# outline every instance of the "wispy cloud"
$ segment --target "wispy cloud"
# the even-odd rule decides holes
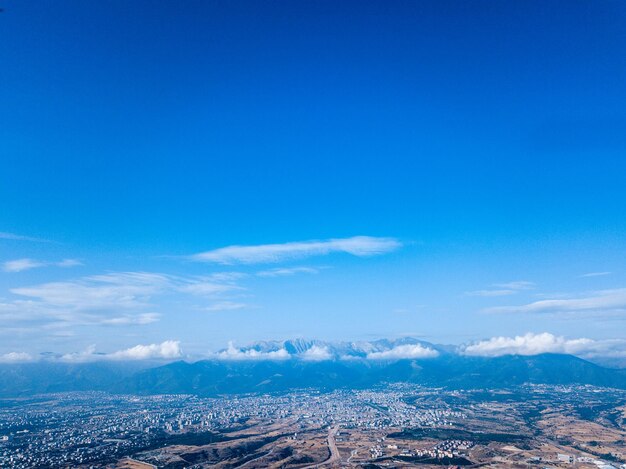
[[[429,347],[425,347],[419,344],[407,344],[403,345],[399,345],[388,350],[368,353],[366,358],[370,360],[390,360],[411,359],[434,358],[438,356],[439,352]]]
[[[80,260],[76,259],[63,259],[62,261],[52,264],[54,265],[65,268],[78,266],[82,266],[83,264]]]
[[[527,304],[516,306],[505,306],[488,308],[484,311],[492,313],[557,313],[580,312],[606,312],[610,311],[619,312],[626,312],[626,288],[605,290],[593,292],[585,297],[549,299],[537,301]]]
[[[53,262],[41,261],[28,258],[22,258],[4,262],[1,266],[5,272],[20,272],[37,268],[49,266],[55,266],[65,268],[82,265],[81,261],[74,259],[67,259],[57,262]]]
[[[20,272],[36,268],[45,266],[45,263],[31,259],[27,258],[18,259],[4,262],[2,267],[5,272]]]
[[[607,271],[608,272],[592,272],[581,275],[580,274],[580,278],[597,277],[610,275],[612,273]]]
[[[314,241],[291,242],[280,244],[272,244],[249,246],[235,245],[204,252],[189,256],[190,260],[228,265],[237,264],[273,263],[316,256],[328,255],[334,253],[345,253],[360,257],[379,255],[393,251],[401,247],[401,243],[393,238],[384,238],[364,236],[358,236],[349,238]]]
[[[41,242],[51,242],[45,239],[34,237],[26,236],[14,233],[8,232],[0,232],[0,239],[20,241]]]
[[[518,293],[518,290],[496,289],[490,290],[481,290],[471,291],[464,293],[468,296],[491,297],[505,296],[512,295]]]
[[[494,287],[506,289],[521,290],[527,290],[535,288],[536,284],[533,282],[527,281],[521,280],[523,281],[516,281],[504,283],[499,283],[493,284]]]
[[[221,293],[242,288],[231,283],[225,284],[208,281],[203,277],[178,277],[165,274],[142,272],[119,272],[100,275],[90,276],[71,281],[46,283],[29,287],[20,287],[9,290],[14,294],[36,299],[49,305],[68,307],[73,309],[90,310],[113,308],[135,308],[148,306],[151,298],[156,295],[171,292],[182,292],[194,295],[215,297]]]
[[[585,338],[568,339],[562,336],[556,336],[550,333],[545,332],[537,334],[533,333],[512,337],[495,337],[461,347],[461,353],[466,355],[492,357],[507,355],[534,355],[546,353],[560,353],[577,355],[585,358],[626,356],[626,340],[596,340]]]
[[[514,281],[512,282],[492,284],[493,289],[486,289],[466,292],[465,294],[469,296],[491,297],[506,296],[515,294],[525,290],[533,289],[535,286],[535,282],[523,281]]]
[[[240,303],[231,301],[220,301],[222,302],[217,302],[208,306],[204,308],[205,311],[212,312],[233,311],[247,308],[249,305],[244,303]]]
[[[215,296],[215,295],[235,290],[239,290],[243,289],[239,285],[218,283],[211,281],[199,280],[179,287],[179,291],[196,295],[205,296]]]
[[[146,272],[115,272],[106,274],[89,276],[67,281],[46,283],[16,288],[9,290],[18,298],[0,303],[0,318],[7,324],[30,323],[33,331],[50,328],[77,326],[139,326],[151,324],[159,320],[162,314],[154,311],[162,299],[175,298],[179,301],[201,302],[207,304],[209,308],[236,309],[240,307],[238,303],[231,302],[228,293],[243,290],[235,282],[231,276],[223,278],[221,283],[211,276],[205,277],[185,277]],[[193,308],[203,308],[200,304]]]
[[[117,326],[132,325],[145,325],[154,323],[159,321],[161,314],[155,313],[143,313],[135,316],[129,315],[109,318],[105,318],[101,319],[100,324],[107,325]]]
[[[278,268],[261,271],[256,274],[257,276],[262,277],[272,277],[291,276],[302,273],[311,274],[316,274],[320,272],[318,268],[299,266],[301,267],[285,268]]]
[[[73,281],[47,283],[29,287],[11,288],[11,292],[17,295],[33,298],[52,306],[65,307],[77,310],[88,310],[130,308],[135,308],[147,305],[150,297],[166,288],[171,280],[166,276],[159,274],[137,273],[128,272],[124,273],[109,274],[87,277]]]

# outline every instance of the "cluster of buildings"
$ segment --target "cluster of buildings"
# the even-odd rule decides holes
[[[475,443],[473,441],[465,440],[446,440],[441,442],[440,442],[431,449],[425,450],[416,450],[415,455],[419,457],[425,457],[441,459],[444,458],[451,458],[464,455],[466,451],[473,447]]]
[[[302,428],[313,428],[339,424],[344,428],[378,429],[419,425],[448,425],[452,419],[461,419],[465,416],[458,412],[431,407],[420,409],[406,402],[406,389],[391,388],[382,390],[321,392],[314,390],[305,390],[284,395],[251,395],[222,398],[202,398],[184,395],[138,396],[113,395],[93,392],[59,394],[46,396],[45,401],[34,399],[17,407],[0,407],[0,466],[19,469],[108,463],[158,445],[175,444],[174,435],[214,432],[251,422],[269,423],[289,418]]]
[[[369,448],[370,459],[401,456],[409,458],[440,459],[462,457],[477,443],[467,439],[486,431],[518,431],[535,419],[547,416],[546,409],[541,415],[535,408],[538,396],[551,407],[549,413],[575,413],[579,403],[614,402],[625,397],[612,391],[589,388],[536,387],[531,389],[534,399],[525,399],[509,391],[486,396],[484,392],[462,391],[445,392],[407,384],[392,384],[378,388],[365,390],[338,390],[326,393],[311,388],[280,395],[261,394],[208,398],[184,395],[136,396],[90,392],[54,394],[16,401],[0,406],[0,466],[21,469],[64,467],[101,467],[126,457],[170,445],[203,445],[232,431],[252,426],[271,428],[275,422],[289,429],[288,439],[297,441],[309,431],[339,427],[334,439],[343,444],[360,435],[378,435],[378,440],[369,440],[362,448]],[[407,441],[385,439],[385,435],[411,428],[421,428],[435,440],[431,447],[416,448]],[[548,458],[562,465],[583,463],[596,465],[599,469],[626,469],[626,466],[596,458],[584,462],[581,457],[562,453]],[[549,460],[538,456],[536,465]]]

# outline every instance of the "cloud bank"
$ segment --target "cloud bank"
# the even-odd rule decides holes
[[[220,360],[232,360],[236,361],[249,360],[282,360],[289,359],[290,355],[286,349],[282,348],[277,350],[264,352],[254,349],[240,349],[235,347],[232,341],[230,341],[226,350],[213,354],[213,358],[216,358]]]
[[[29,362],[34,360],[33,356],[27,353],[23,352],[8,352],[10,353],[0,354],[0,363],[16,363]]]
[[[585,338],[568,340],[563,337],[558,337],[549,333],[542,333],[538,334],[528,333],[524,335],[513,337],[495,337],[466,346],[461,352],[466,355],[491,357],[507,355],[535,355],[545,353],[557,353],[576,354],[589,348],[593,341]]]
[[[61,357],[61,361],[76,362],[108,361],[118,361],[155,360],[168,360],[182,358],[182,352],[179,341],[167,340],[159,344],[139,345],[126,349],[110,353],[98,353],[93,345],[82,352],[66,354]]]
[[[408,344],[404,345],[400,345],[387,350],[368,353],[366,358],[370,360],[388,360],[411,359],[434,358],[438,356],[439,352],[431,348],[423,346],[419,344]]]
[[[321,361],[330,360],[334,358],[333,354],[331,352],[328,347],[316,345],[314,345],[299,355],[299,359],[300,358],[306,361]]]
[[[597,340],[585,338],[568,339],[562,336],[558,336],[545,332],[536,334],[530,333],[513,337],[495,337],[464,346],[460,348],[460,353],[469,356],[497,357],[507,355],[523,355],[528,356],[549,353],[572,354],[583,358],[612,357],[626,357],[626,339],[609,339]]]

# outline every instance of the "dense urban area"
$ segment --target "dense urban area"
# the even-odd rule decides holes
[[[310,389],[274,395],[263,394],[205,398],[183,395],[136,396],[89,392],[43,395],[35,397],[0,400],[0,467],[16,469],[70,467],[91,468],[316,467],[406,467],[410,466],[533,467],[626,468],[626,391],[588,386],[525,386],[509,390],[483,390],[449,391],[399,383],[367,390],[338,390],[328,393]]]

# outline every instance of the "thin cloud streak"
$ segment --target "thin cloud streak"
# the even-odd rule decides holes
[[[15,273],[30,270],[36,268],[45,266],[47,264],[28,258],[22,258],[4,262],[2,268],[6,272]]]
[[[214,312],[233,311],[248,308],[249,306],[248,304],[229,301],[224,301],[222,302],[218,302],[204,308],[204,311],[210,312]]]
[[[516,290],[478,290],[476,291],[471,291],[464,293],[468,296],[489,297],[507,296],[512,295],[519,292]]]
[[[267,278],[275,277],[292,276],[301,273],[311,274],[315,274],[319,273],[319,269],[310,267],[294,267],[292,268],[281,268],[271,269],[263,271],[257,272],[256,276],[263,277],[269,277]]]
[[[527,281],[523,280],[524,281],[516,281],[504,283],[493,284],[494,288],[495,287],[506,289],[521,290],[525,290],[534,289],[536,285],[534,282]]]
[[[9,232],[0,232],[0,239],[19,241],[40,242],[47,243],[51,242],[50,240],[34,237],[27,236]]]
[[[42,267],[53,266],[64,268],[73,267],[83,265],[78,259],[64,259],[58,262],[53,262],[41,261],[28,258],[22,258],[4,262],[2,267],[5,272],[20,272]]]
[[[527,290],[535,288],[535,283],[527,281],[514,281],[512,282],[491,284],[491,286],[496,288],[481,290],[471,291],[464,293],[468,296],[489,297],[495,297],[513,295],[525,290]]]
[[[241,264],[251,264],[274,263],[316,256],[322,256],[334,253],[345,253],[359,257],[368,257],[388,253],[398,249],[402,246],[400,242],[393,238],[381,238],[365,236],[357,236],[350,238],[315,241],[289,242],[282,244],[271,244],[251,246],[245,246],[235,245],[195,254],[188,258],[193,261],[213,263],[226,265]]]
[[[594,292],[589,296],[576,298],[560,299],[552,299],[542,300],[523,305],[515,306],[507,306],[487,308],[483,311],[490,313],[553,313],[614,311],[621,312],[626,311],[626,287],[621,289],[605,290]]]

